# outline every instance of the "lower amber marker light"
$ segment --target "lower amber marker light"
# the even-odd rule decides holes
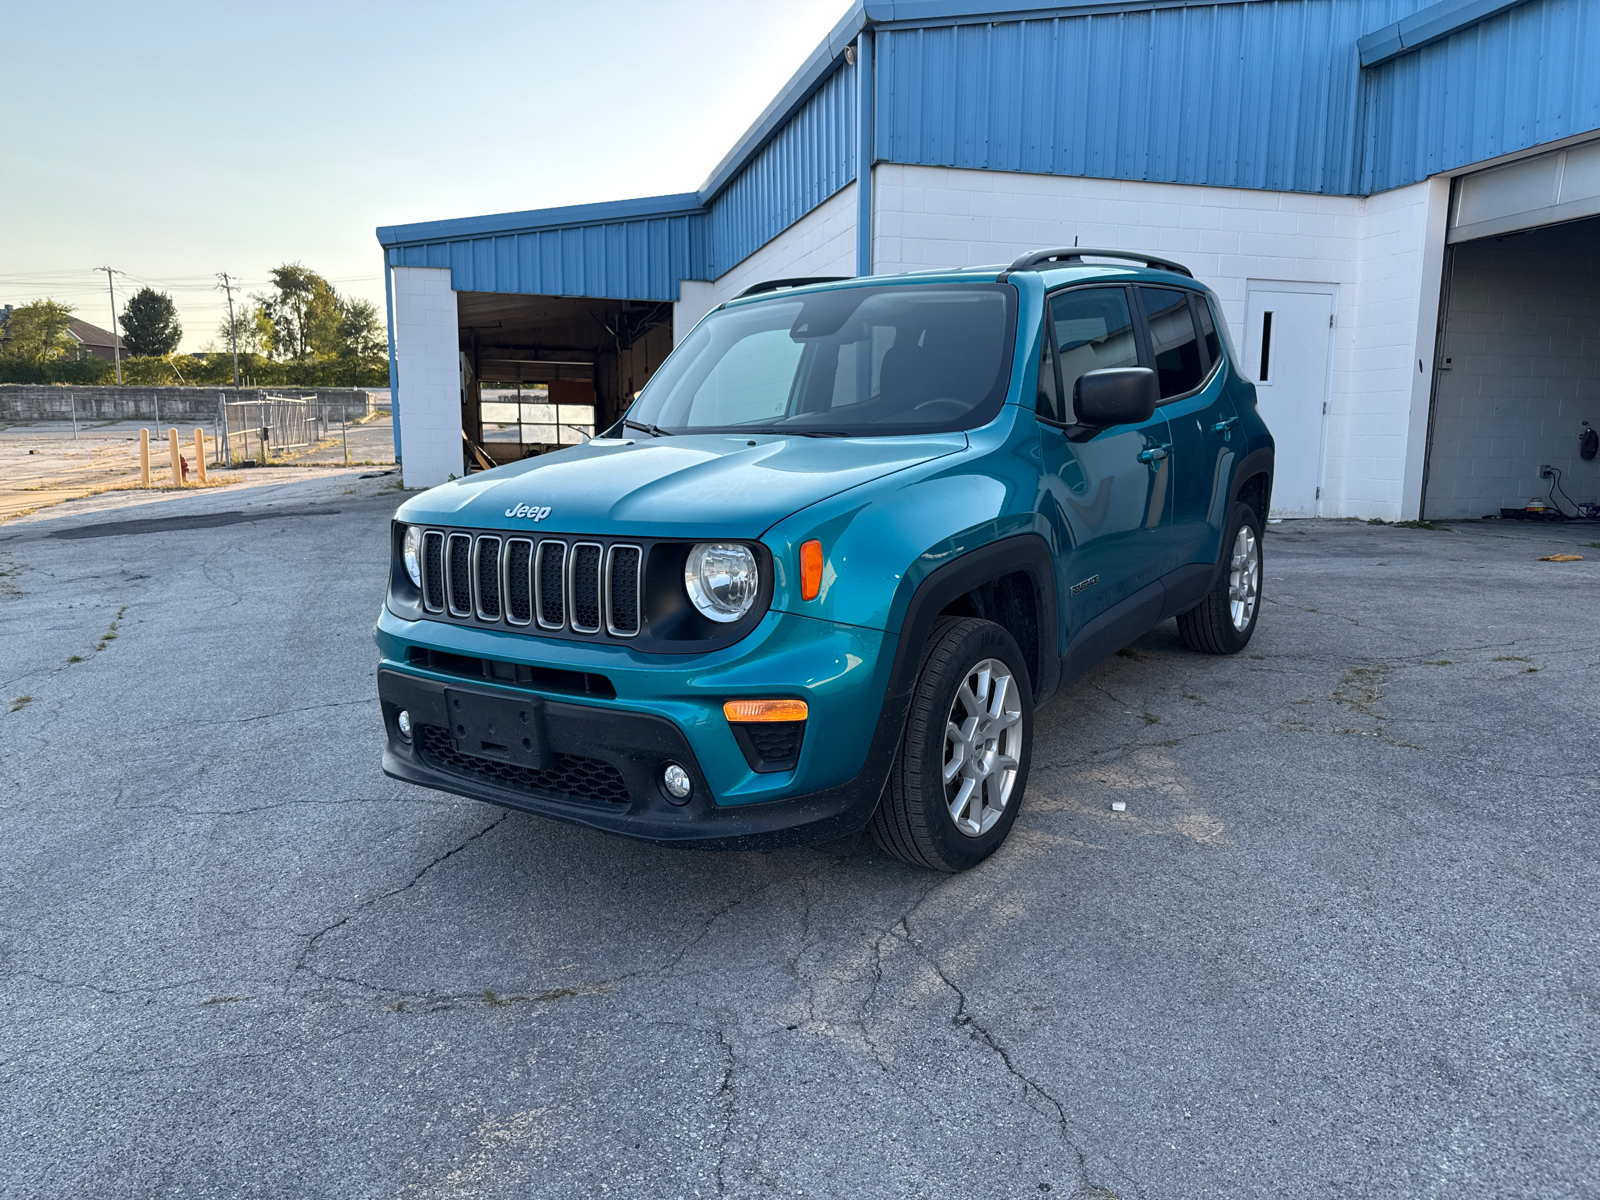
[[[805,721],[808,717],[808,706],[805,701],[793,699],[767,699],[763,700],[730,700],[723,704],[724,717],[731,723],[774,722],[788,722]]]
[[[820,541],[813,539],[801,544],[800,553],[801,599],[808,601],[816,598],[819,593],[823,571],[823,555]]]

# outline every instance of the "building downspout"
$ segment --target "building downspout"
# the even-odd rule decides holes
[[[863,28],[857,36],[856,53],[858,124],[857,139],[856,273],[859,277],[873,274],[872,218],[873,207],[872,188],[873,140],[873,32]]]
[[[388,355],[390,382],[392,434],[393,438],[395,459],[397,466],[401,461],[401,431],[398,381],[394,326],[394,307],[392,285],[392,278],[387,249],[385,249],[383,270],[386,300]]]

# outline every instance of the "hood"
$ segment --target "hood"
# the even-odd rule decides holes
[[[406,502],[396,515],[400,520],[472,527],[635,537],[754,538],[791,513],[855,486],[963,449],[969,444],[963,432],[902,437],[822,438],[772,436],[687,435],[631,440],[597,438],[587,444],[513,464],[438,486]]]

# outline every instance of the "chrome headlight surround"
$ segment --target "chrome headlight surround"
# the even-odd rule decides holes
[[[401,555],[404,569],[412,584],[420,588],[422,580],[421,567],[421,553],[423,530],[421,526],[407,525],[404,530]]]
[[[737,543],[713,542],[695,544],[689,551],[684,568],[684,586],[690,601],[703,617],[720,624],[730,624],[743,618],[753,607],[761,592],[761,579],[758,559],[750,547]]]

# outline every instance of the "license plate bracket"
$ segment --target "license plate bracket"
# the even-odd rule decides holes
[[[450,734],[458,752],[534,769],[544,768],[547,751],[542,700],[537,697],[510,697],[446,688],[445,701],[450,720]]]

